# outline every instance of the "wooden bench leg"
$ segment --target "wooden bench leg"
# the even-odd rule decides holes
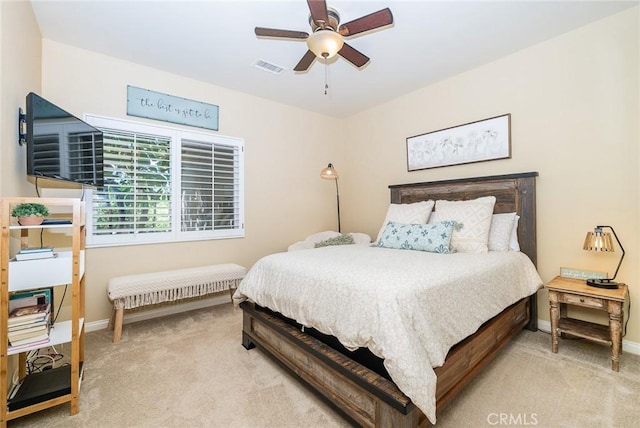
[[[123,320],[123,316],[124,308],[115,309],[114,307],[115,314],[114,312],[114,326],[113,343],[119,343],[121,336]]]
[[[116,311],[115,304],[112,308],[112,311],[109,320],[107,328],[108,332],[109,331],[113,330],[114,326],[115,317]]]

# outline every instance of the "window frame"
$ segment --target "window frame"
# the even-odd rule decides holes
[[[213,132],[199,131],[108,117],[89,114],[84,114],[84,120],[96,128],[156,136],[167,137],[171,140],[170,144],[171,162],[171,184],[170,188],[171,198],[171,231],[155,233],[137,233],[117,235],[102,235],[93,233],[94,221],[93,196],[97,189],[89,188],[85,189],[86,211],[86,248],[151,244],[208,240],[243,238],[245,233],[244,174],[244,139],[220,135]],[[189,140],[237,148],[237,198],[238,220],[239,224],[237,228],[200,231],[181,231],[181,224],[182,214],[180,209],[181,203],[181,140]]]

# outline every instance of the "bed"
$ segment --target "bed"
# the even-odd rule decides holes
[[[469,298],[470,312],[496,313],[453,343],[441,345],[439,340],[425,334],[432,328],[421,320],[435,308],[423,311],[415,310],[436,296],[433,292],[427,299],[411,290],[390,286],[382,291],[397,293],[385,303],[383,311],[380,305],[365,306],[369,299],[360,299],[361,311],[370,315],[364,326],[375,325],[372,335],[355,332],[353,340],[337,327],[348,329],[350,317],[346,300],[342,301],[343,289],[354,287],[379,295],[378,288],[392,284],[394,276],[384,278],[385,269],[378,271],[379,281],[370,279],[377,286],[371,291],[354,279],[353,284],[326,289],[331,292],[318,294],[304,305],[313,309],[301,316],[288,306],[302,305],[295,298],[279,300],[280,288],[303,289],[313,278],[308,272],[315,272],[320,280],[311,286],[318,287],[334,281],[328,276],[323,277],[320,269],[305,265],[310,257],[321,257],[323,269],[332,264],[331,257],[351,260],[366,259],[381,265],[400,252],[415,266],[421,266],[423,258],[443,256],[421,254],[417,251],[389,250],[374,248],[346,248],[362,246],[345,246],[341,248],[300,251],[295,257],[284,254],[268,256],[270,260],[288,263],[292,270],[273,276],[273,296],[252,293],[251,284],[241,284],[234,298],[243,311],[242,345],[248,349],[258,346],[319,393],[352,421],[361,426],[387,426],[402,427],[427,426],[475,374],[491,360],[499,350],[524,328],[537,330],[536,290],[541,284],[517,291],[518,299],[496,310],[491,307],[495,298]],[[520,217],[517,230],[520,253],[490,257],[525,258],[534,271],[536,262],[535,197],[535,179],[537,173],[527,173],[390,186],[392,204],[410,204],[430,200],[446,200],[455,201],[494,197],[493,214],[516,212]],[[319,306],[319,312],[328,312],[333,305],[337,311],[324,320],[312,313]],[[469,324],[461,321],[446,323],[447,317],[435,317],[443,327]],[[402,275],[411,281],[424,273],[406,269]],[[478,263],[476,255],[455,255],[469,264]],[[334,277],[350,278],[349,273],[339,274],[337,268],[328,268]],[[403,328],[402,333],[386,334],[383,329],[388,325],[395,329]],[[489,281],[479,276],[464,287]],[[249,271],[265,269],[261,260]],[[456,300],[452,305],[437,304],[438,308],[456,306]],[[506,281],[515,284],[519,281],[508,277]],[[446,330],[446,338],[457,337]],[[430,367],[424,367],[423,357],[430,363]],[[296,319],[281,315],[295,313]],[[442,346],[448,351],[438,357]],[[381,311],[372,317],[373,307]],[[429,293],[431,289],[421,289],[419,293]],[[316,303],[327,299],[325,307]],[[402,343],[396,347],[396,335]],[[467,288],[458,287],[464,295]],[[286,286],[279,288],[278,281]],[[304,269],[296,272],[296,266]],[[433,376],[433,385],[428,381]]]

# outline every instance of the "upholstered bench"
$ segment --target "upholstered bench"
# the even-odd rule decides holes
[[[108,284],[108,295],[113,304],[113,309],[108,328],[114,330],[113,343],[119,343],[121,336],[124,310],[160,303],[201,296],[228,290],[232,296],[234,291],[246,274],[246,268],[235,264],[220,264],[201,267],[183,269],[149,273],[117,277],[111,279]]]

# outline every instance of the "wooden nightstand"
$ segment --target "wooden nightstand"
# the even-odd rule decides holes
[[[626,284],[620,284],[618,289],[605,289],[588,286],[584,280],[565,278],[558,276],[545,285],[549,292],[552,344],[552,353],[558,353],[558,336],[563,333],[579,337],[610,346],[612,354],[612,370],[619,371],[619,357],[622,346],[622,327],[624,319],[623,305],[627,297],[628,290]],[[609,315],[609,322],[608,326],[567,317],[567,305],[574,305],[606,311]]]

